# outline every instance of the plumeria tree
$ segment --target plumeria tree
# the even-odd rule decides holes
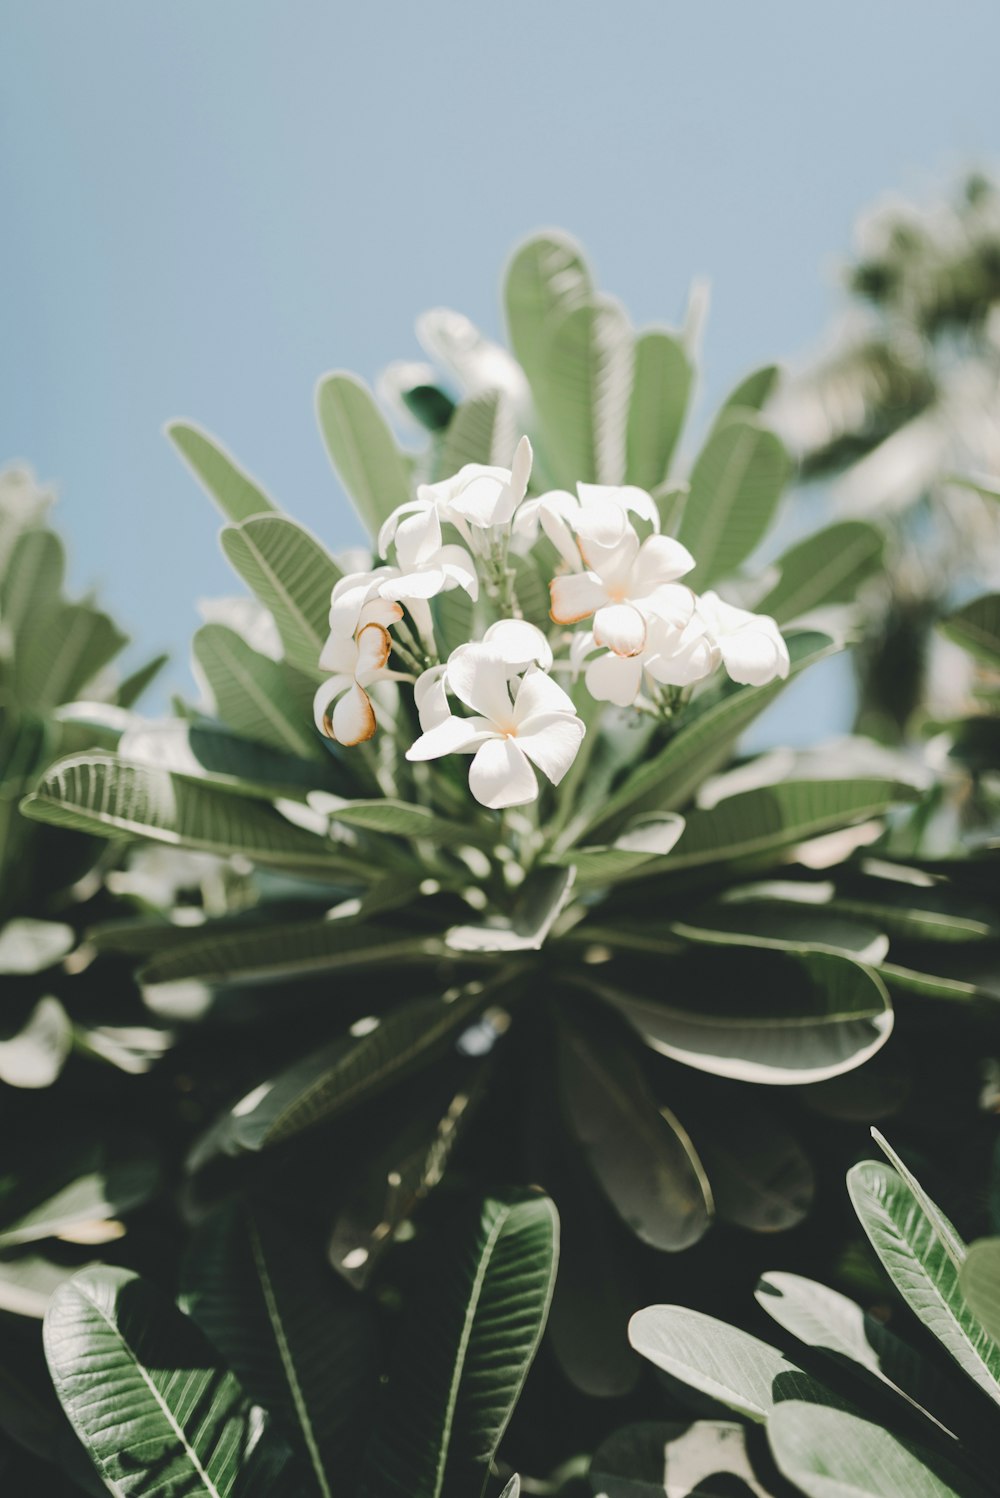
[[[352,1286],[377,1285],[381,1257],[455,1159],[456,1176],[542,1183],[557,1202],[565,1229],[551,1340],[569,1377],[589,1393],[622,1393],[636,1378],[620,1311],[635,1293],[621,1279],[633,1236],[656,1260],[697,1243],[714,1220],[767,1232],[802,1221],[814,1187],[804,1123],[828,1087],[875,1058],[893,1032],[889,934],[866,908],[891,886],[881,865],[856,861],[916,792],[909,764],[860,740],[799,754],[740,755],[740,738],[789,683],[851,636],[854,590],[880,566],[881,535],[865,521],[840,521],[761,568],[753,562],[776,517],[790,462],[758,409],[772,382],[766,371],[740,383],[690,455],[679,444],[694,381],[694,328],[634,330],[619,304],[599,293],[579,248],[559,234],[523,244],[507,267],[505,302],[512,352],[491,344],[453,313],[431,314],[422,332],[449,373],[395,374],[386,384],[425,425],[422,450],[404,453],[370,391],[351,374],[327,375],[316,392],[320,428],[336,469],[370,536],[372,554],[347,566],[286,514],[211,436],[183,421],[169,435],[226,517],[221,546],[253,597],[213,604],[193,643],[203,700],[160,722],[89,709],[96,748],[60,760],[23,805],[28,818],[101,836],[212,856],[227,875],[207,905],[193,876],[173,914],[95,928],[93,946],[138,956],[145,1004],[177,1030],[185,1057],[192,1140],[183,1202],[193,1215],[250,1186],[325,1241],[331,1263]],[[578,1310],[600,1284],[605,1311],[582,1322]]]

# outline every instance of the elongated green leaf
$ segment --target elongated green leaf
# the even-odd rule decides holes
[[[489,834],[471,824],[467,826],[438,817],[427,807],[389,798],[379,800],[346,802],[330,809],[331,818],[343,825],[373,832],[392,835],[407,839],[426,838],[438,843],[479,843]]]
[[[851,520],[829,526],[791,547],[778,561],[779,579],[757,604],[757,610],[782,624],[822,607],[852,601],[860,584],[882,568],[885,542],[882,532],[867,522]]]
[[[447,1049],[473,1016],[480,1002],[473,997],[447,1003],[436,999],[413,1000],[392,1011],[357,1038],[347,1037],[312,1055],[254,1089],[228,1114],[224,1147],[233,1153],[242,1150],[259,1150],[292,1137],[346,1111]]]
[[[690,812],[682,837],[664,865],[669,871],[770,853],[843,826],[883,816],[894,803],[916,799],[912,788],[892,781],[861,777],[848,780],[818,780],[790,781],[730,796],[710,809]]]
[[[447,946],[454,951],[471,953],[535,951],[543,947],[561,913],[568,903],[575,884],[574,868],[536,868],[523,883],[513,910],[509,916],[491,918],[482,924],[451,927],[444,936]]]
[[[712,945],[745,945],[780,950],[823,950],[837,952],[867,963],[878,964],[888,953],[889,939],[875,927],[817,906],[789,901],[741,899],[715,902],[702,907],[683,921],[671,923],[670,931],[688,941]]]
[[[730,576],[752,552],[769,527],[790,470],[789,458],[777,436],[754,421],[736,415],[712,432],[691,473],[690,489],[678,534],[698,563],[689,578],[693,586],[704,588],[720,577]]]
[[[538,1347],[544,1327],[554,1282],[558,1249],[558,1220],[551,1201],[538,1195],[506,1200],[489,1198],[477,1203],[454,1229],[438,1259],[431,1281],[416,1298],[401,1336],[370,1451],[362,1492],[375,1498],[474,1498],[484,1490],[494,1456]]]
[[[569,311],[588,300],[593,290],[592,278],[580,247],[571,237],[562,233],[549,231],[532,237],[515,251],[505,273],[504,298],[511,344],[532,385],[536,385],[544,375],[547,345],[556,323]]]
[[[716,418],[716,425],[735,414],[748,411],[759,412],[765,407],[780,380],[780,371],[777,365],[767,365],[754,370],[737,384],[725,399]]]
[[[223,725],[207,720],[164,719],[133,722],[122,735],[116,749],[121,758],[133,764],[164,771],[222,790],[273,800],[283,797],[303,799],[308,791],[336,786],[335,763],[328,755],[324,764],[246,738]]]
[[[87,1130],[78,1137],[62,1137],[57,1143],[26,1151],[20,1161],[18,1183],[4,1196],[0,1218],[0,1248],[4,1249],[72,1233],[80,1224],[101,1222],[130,1211],[151,1197],[161,1184],[159,1164],[144,1141],[133,1139],[116,1140],[94,1136]]]
[[[193,643],[194,656],[212,693],[219,716],[235,730],[259,742],[310,758],[326,757],[311,722],[312,678],[297,673],[286,663],[276,662],[249,646],[236,631],[222,624],[208,623],[196,632]]]
[[[636,1351],[670,1375],[754,1422],[769,1420],[780,1400],[799,1399],[832,1404],[838,1402],[832,1394],[771,1346],[706,1314],[680,1306],[658,1305],[638,1311],[629,1322],[629,1338]]]
[[[953,1225],[929,1195],[880,1131],[873,1127],[871,1131],[872,1138],[885,1155],[898,1174],[909,1188],[928,1222],[951,1259],[956,1270],[960,1270],[967,1253],[966,1246]]]
[[[558,1041],[558,1079],[563,1108],[598,1183],[620,1216],[643,1241],[658,1249],[674,1252],[689,1247],[707,1232],[713,1209],[711,1192],[701,1160],[682,1125],[672,1113],[657,1106],[638,1060],[622,1037],[605,1025],[589,1029],[562,1021]]]
[[[970,1246],[960,1270],[960,1288],[969,1307],[991,1337],[1000,1343],[1000,1238],[979,1239]]]
[[[651,871],[672,851],[684,829],[684,818],[675,813],[660,813],[636,820],[609,845],[572,848],[557,856],[558,861],[575,866],[579,886],[609,884],[643,867]]]
[[[383,522],[395,508],[410,499],[410,483],[408,469],[385,420],[363,382],[347,372],[332,372],[320,381],[316,394],[317,412],[322,435],[331,461],[366,530],[374,541]]]
[[[177,420],[167,424],[165,431],[185,462],[228,520],[237,524],[253,516],[273,511],[277,508],[256,482],[245,473],[221,444],[198,426],[185,421]]]
[[[700,1113],[684,1105],[685,1118],[709,1182],[718,1218],[755,1232],[782,1232],[796,1226],[805,1218],[814,1198],[815,1180],[812,1165],[799,1140],[749,1097],[735,1090],[718,1099],[724,1111],[708,1106]]]
[[[291,1445],[304,1451],[318,1492],[325,1498],[356,1481],[376,1387],[380,1338],[373,1306],[338,1280],[311,1243],[262,1208],[228,1208],[216,1214],[196,1232],[182,1270],[182,1305],[223,1357],[251,1398],[267,1410]]]
[[[54,533],[43,528],[24,531],[14,544],[8,568],[0,582],[0,617],[13,643],[30,628],[38,624],[39,618],[58,599],[63,583],[65,560],[62,544]]]
[[[165,654],[159,654],[133,672],[121,681],[114,694],[114,703],[124,709],[130,709],[139,699],[168,662],[169,656]]]
[[[862,1162],[851,1169],[847,1179],[851,1199],[865,1232],[900,1293],[928,1329],[970,1377],[995,1402],[1000,1404],[1000,1345],[993,1341],[966,1304],[959,1283],[959,1270],[908,1184],[890,1167],[877,1162]]]
[[[975,656],[993,667],[1000,666],[1000,593],[980,597],[949,617],[941,626],[944,633]]]
[[[310,534],[281,514],[251,518],[237,527],[228,527],[222,531],[222,547],[230,562],[259,601],[273,614],[290,665],[314,677],[319,675],[319,657],[328,635],[328,617],[332,588],[342,575],[334,561]]]
[[[665,747],[634,770],[611,795],[603,800],[587,828],[592,834],[617,823],[625,814],[660,808],[672,810],[682,808],[706,776],[728,760],[734,742],[787,685],[777,681],[766,687],[741,686],[725,692],[718,700],[697,712],[690,722],[683,725]],[[792,664],[790,679],[835,649],[829,637],[812,631],[790,636],[788,643]]]
[[[347,971],[402,962],[412,963],[439,955],[441,948],[435,939],[391,928],[316,918],[244,929],[201,927],[156,955],[140,970],[139,979],[146,987],[196,980],[211,984],[276,982],[328,971]]]
[[[769,1498],[768,1492],[757,1480],[747,1447],[745,1427],[735,1422],[699,1420],[684,1424],[646,1421],[626,1426],[603,1441],[591,1461],[588,1477],[595,1498],[709,1498],[729,1493],[758,1498]]]
[[[457,473],[465,464],[474,463],[509,468],[520,434],[517,430],[514,410],[509,398],[499,391],[489,391],[465,400],[456,409],[448,425],[443,439],[439,466],[443,477]]]
[[[784,1476],[809,1498],[985,1498],[985,1490],[967,1474],[929,1452],[856,1415],[812,1403],[790,1401],[778,1406],[768,1424],[768,1436],[776,1463]]]
[[[63,1408],[111,1490],[149,1496],[167,1489],[208,1498],[265,1498],[286,1491],[288,1454],[282,1443],[265,1428],[263,1413],[251,1403],[233,1376],[218,1366],[201,1332],[160,1292],[126,1270],[103,1266],[84,1271],[55,1293],[45,1321],[45,1345],[50,1371]]]
[[[637,982],[612,986],[610,980],[590,984],[621,1011],[652,1049],[695,1068],[740,1081],[794,1085],[825,1080],[862,1064],[884,1045],[892,1030],[893,1014],[884,985],[872,971],[846,957],[824,952],[778,953],[746,948],[724,954],[692,953],[671,962],[671,985],[661,1000],[639,996]]]
[[[674,452],[683,427],[692,388],[694,371],[684,346],[676,336],[655,328],[641,334],[635,341],[633,380],[627,419],[626,457],[626,482],[652,491],[666,481]]]
[[[0,1259],[0,1310],[19,1316],[41,1320],[55,1291],[78,1272],[80,1267],[56,1263],[38,1254],[21,1253]]]
[[[17,699],[37,711],[73,700],[125,646],[127,639],[108,616],[86,604],[51,601],[48,607],[37,613],[14,658],[13,682]]]
[[[975,898],[965,891],[942,883],[910,884],[888,878],[852,878],[837,887],[831,905],[833,910],[873,923],[892,937],[910,940],[955,943],[1000,939],[1000,920],[989,904]]]
[[[595,298],[565,314],[553,327],[545,351],[545,372],[532,388],[545,442],[545,451],[559,482],[570,486],[577,481],[611,484],[621,482],[625,475],[627,410],[632,378],[632,337],[623,309],[609,299]]]
[[[290,868],[315,874],[335,873],[338,866],[333,845],[295,826],[264,805],[220,792],[161,770],[126,764],[104,754],[74,756],[54,764],[22,806],[25,814],[37,820],[106,837],[140,837],[150,841],[228,856],[240,853],[265,866]]]

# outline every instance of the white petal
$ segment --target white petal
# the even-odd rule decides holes
[[[723,662],[730,677],[737,683],[762,686],[778,678],[785,679],[789,673],[790,664],[787,648],[772,620],[762,618],[760,625],[772,624],[772,630],[752,624],[724,636],[719,642]]]
[[[545,635],[537,626],[523,620],[506,619],[498,621],[488,628],[482,642],[509,667],[519,672],[535,662],[547,670],[551,666],[553,659],[551,647]]]
[[[585,684],[592,697],[597,701],[610,702],[622,708],[633,704],[641,688],[643,664],[640,657],[625,658],[609,652],[591,661],[586,667]]]
[[[602,496],[601,486],[579,485],[581,506],[576,519],[576,532],[584,542],[605,549],[617,547],[631,528],[624,509],[614,501]],[[601,497],[592,497],[596,491]]]
[[[624,511],[633,513],[653,525],[655,529],[659,529],[659,513],[656,503],[647,492],[636,486],[609,486],[579,483],[577,487],[582,505],[594,504],[615,505]]]
[[[553,579],[550,584],[551,605],[550,614],[554,621],[561,624],[572,624],[588,617],[608,601],[607,592],[600,580],[590,572],[560,576]]]
[[[414,571],[403,573],[382,585],[384,597],[399,600],[405,602],[409,599],[428,599],[436,596],[448,586],[448,579],[443,569],[434,564]]]
[[[617,603],[604,606],[597,611],[594,620],[594,638],[597,645],[611,649],[620,656],[635,656],[642,651],[646,643],[647,628],[645,619],[638,609],[627,603]]]
[[[357,646],[353,635],[339,635],[331,633],[326,642],[319,658],[319,670],[333,674],[346,674],[353,677],[357,656]]]
[[[456,716],[450,716],[420,736],[406,753],[406,758],[411,761],[420,761],[433,759],[454,753],[466,752],[477,748],[494,735],[489,724],[478,718],[467,719]]]
[[[667,583],[656,588],[649,594],[641,599],[641,609],[649,624],[660,620],[676,629],[683,629],[694,616],[696,600],[693,591],[683,584]]]
[[[515,721],[518,726],[518,737],[533,716],[540,714],[548,715],[559,713],[575,716],[576,708],[571,698],[545,671],[531,670],[525,674],[518,689],[515,705]]]
[[[451,717],[446,690],[446,666],[437,664],[422,673],[414,685],[414,701],[417,709],[421,727],[425,733]]]
[[[373,623],[365,626],[360,630],[357,639],[357,663],[355,669],[355,677],[359,685],[363,687],[369,685],[386,666],[391,648],[391,641],[388,633],[382,625]]]
[[[397,562],[401,570],[409,572],[427,564],[442,545],[441,522],[435,507],[427,507],[403,519],[399,525],[395,535],[396,553]]]
[[[342,745],[350,747],[374,737],[377,725],[374,711],[367,693],[355,681],[337,701],[332,714],[333,737]]]
[[[465,548],[454,544],[442,546],[437,554],[435,561],[452,583],[463,588],[474,601],[478,596],[478,578],[473,559]]]
[[[374,598],[365,604],[360,613],[358,624],[359,631],[370,624],[378,624],[388,629],[402,617],[402,610],[398,603],[389,600],[383,596]]]
[[[313,701],[313,718],[318,731],[328,737],[333,737],[332,725],[329,720],[329,709],[335,698],[354,684],[352,675],[338,674],[322,682],[316,690]]]
[[[470,767],[469,783],[472,793],[481,804],[494,809],[523,804],[537,799],[538,790],[536,778],[529,762],[514,740],[509,738],[494,738],[481,745]]]
[[[382,568],[372,571],[348,574],[338,580],[332,591],[329,621],[331,632],[341,636],[353,636],[356,632],[362,608],[378,587],[379,582],[390,570]]]
[[[688,549],[678,541],[670,537],[655,534],[648,537],[641,545],[633,569],[633,580],[636,587],[635,596],[643,596],[660,584],[673,582],[693,569],[695,561]]]
[[[395,537],[398,527],[406,517],[426,512],[435,507],[433,497],[423,491],[430,486],[419,486],[417,499],[398,506],[387,518],[380,529],[377,541],[378,555],[386,556],[389,546]]]
[[[532,447],[527,435],[523,435],[518,444],[512,460],[510,486],[515,508],[522,501],[526,492],[531,472],[533,457]]]
[[[554,785],[558,785],[574,761],[585,733],[585,726],[580,718],[558,712],[550,714],[541,714],[531,719],[520,728],[515,741],[522,751],[547,777]]]
[[[467,706],[505,731],[513,725],[513,708],[508,687],[508,670],[501,658],[492,652],[492,646],[476,643],[459,647],[451,655],[447,664],[447,677],[449,689]]]
[[[652,647],[644,658],[645,668],[652,677],[663,685],[687,686],[703,679],[716,669],[719,661],[719,648],[705,630],[701,620],[695,617],[683,631],[676,631],[667,626],[655,628],[650,642]]]

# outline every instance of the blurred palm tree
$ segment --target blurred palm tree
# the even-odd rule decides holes
[[[887,741],[901,741],[921,707],[936,716],[952,711],[968,691],[966,667],[956,656],[938,656],[932,626],[955,602],[1000,579],[1000,509],[992,478],[976,484],[977,476],[1000,473],[1000,186],[978,173],[967,178],[953,198],[921,207],[899,199],[882,201],[858,223],[856,256],[843,277],[851,300],[817,359],[786,384],[769,413],[799,460],[804,478],[827,482],[836,508],[878,519],[888,532],[887,570],[866,637],[857,653],[859,728]]]

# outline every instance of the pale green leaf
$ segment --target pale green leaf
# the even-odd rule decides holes
[[[237,527],[225,527],[221,536],[224,553],[258,600],[273,614],[289,664],[315,678],[320,674],[319,657],[329,633],[328,618],[332,588],[342,575],[335,562],[309,533],[281,514],[253,517]]]
[[[1000,666],[1000,593],[978,598],[955,613],[942,623],[941,628],[946,635],[982,661],[995,668]]]
[[[312,721],[311,704],[313,678],[299,674],[285,663],[275,661],[249,646],[235,630],[218,623],[207,623],[198,630],[193,641],[193,654],[211,691],[219,716],[237,732],[273,747],[315,759],[325,755]]]
[[[504,281],[504,298],[511,343],[515,354],[533,387],[545,372],[547,347],[556,323],[569,311],[588,300],[593,290],[592,278],[580,247],[569,235],[550,231],[532,237],[516,250],[506,270]]]
[[[672,457],[682,430],[691,394],[694,371],[684,346],[677,337],[665,331],[654,329],[641,333],[635,341],[633,381],[628,411],[626,446],[626,481],[648,491],[656,489],[666,481]]]
[[[411,497],[408,468],[388,425],[363,382],[347,372],[332,372],[320,381],[316,392],[317,413],[322,434],[330,459],[362,522],[372,539],[376,539],[381,525],[392,511]]]
[[[770,526],[779,499],[790,472],[790,462],[779,437],[753,420],[736,415],[713,431],[693,467],[690,478],[690,490],[677,536],[696,558],[696,568],[685,580],[702,590],[717,579],[731,575],[754,550]]]
[[[816,609],[852,601],[860,584],[882,569],[885,541],[882,532],[867,522],[851,520],[829,526],[793,546],[778,559],[779,579],[756,605],[757,611],[770,616],[782,625]]]
[[[169,423],[164,430],[185,462],[228,520],[237,524],[253,516],[273,511],[277,508],[254,480],[240,468],[222,445],[202,429],[191,423],[178,420]]]
[[[969,1307],[991,1337],[1000,1343],[1000,1238],[979,1239],[970,1246],[960,1270],[960,1287]]]

